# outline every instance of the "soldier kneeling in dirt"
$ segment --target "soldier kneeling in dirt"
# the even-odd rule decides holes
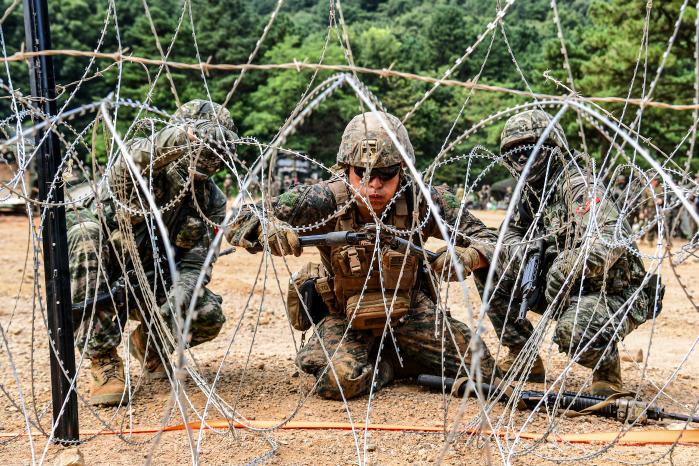
[[[369,393],[375,372],[376,390],[396,379],[426,373],[443,374],[453,377],[467,373],[471,364],[470,340],[476,337],[467,326],[442,309],[435,309],[436,296],[429,285],[431,279],[424,256],[407,254],[384,246],[377,255],[374,240],[361,243],[318,245],[323,264],[308,263],[292,280],[287,300],[290,320],[297,330],[306,331],[315,323],[317,332],[299,352],[295,361],[302,370],[318,377],[317,391],[320,396],[333,399],[351,398]],[[344,131],[332,180],[298,186],[271,201],[271,216],[261,222],[258,209],[244,208],[234,226],[227,230],[226,237],[233,244],[257,253],[267,246],[273,255],[301,254],[302,246],[294,227],[311,226],[309,233],[318,234],[340,231],[376,233],[376,228],[366,225],[381,223],[381,232],[404,237],[418,245],[429,237],[442,237],[424,199],[418,196],[413,180],[404,170],[403,159],[377,114],[392,131],[410,159],[415,157],[406,129],[395,116],[384,113],[367,113],[355,116]],[[467,211],[460,212],[460,204],[446,187],[432,188],[432,198],[446,223],[459,226],[454,230],[456,255],[464,274],[487,267],[496,235]],[[430,265],[435,274],[457,278],[444,247]],[[486,347],[480,341],[480,365],[484,377],[491,377],[495,362]],[[303,299],[307,283],[312,283],[312,302]],[[403,361],[395,354],[393,338]],[[382,349],[379,342],[385,331],[385,339]]]
[[[78,340],[77,345],[91,361],[92,387],[89,403],[97,405],[115,405],[126,399],[123,361],[116,352],[127,315],[141,322],[129,337],[129,351],[142,365],[146,378],[165,378],[170,354],[185,321],[192,299],[197,299],[185,343],[191,347],[210,340],[217,336],[225,320],[221,307],[222,299],[204,286],[210,282],[211,268],[207,269],[197,296],[193,297],[198,279],[214,236],[214,225],[223,222],[227,198],[210,178],[223,167],[223,157],[234,153],[235,127],[228,111],[219,105],[203,100],[194,100],[183,105],[166,127],[146,137],[139,137],[126,141],[126,148],[149,187],[148,193],[140,189],[122,153],[110,169],[100,192],[77,208],[68,211],[67,220],[72,295]],[[174,284],[170,278],[162,238],[146,195],[154,199],[174,250],[178,279]],[[182,321],[178,317],[177,302],[182,306]]]

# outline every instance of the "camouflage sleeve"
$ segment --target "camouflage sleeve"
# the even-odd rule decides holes
[[[190,148],[186,127],[178,125],[169,125],[149,137],[138,137],[124,143],[136,165],[140,168],[142,173],[152,169],[153,174],[157,173],[174,160],[178,159],[187,153]],[[131,179],[131,174],[122,153],[112,168],[110,175],[113,182],[125,182]]]
[[[465,247],[471,246],[483,255],[490,262],[494,252],[494,245],[497,239],[497,235],[494,230],[488,228],[477,218],[470,213],[464,206],[463,210],[460,203],[447,187],[439,186],[432,189],[433,200],[440,209],[441,216],[447,224],[457,230],[455,236],[455,245]],[[431,220],[432,226],[430,230],[430,236],[441,238],[441,234],[435,222]]]
[[[514,218],[507,224],[501,223],[500,230],[505,229],[503,240],[503,245],[497,262],[496,273],[499,277],[506,276],[514,282],[516,275],[521,272],[520,267],[525,258],[525,253],[533,246],[530,242],[528,246],[522,243],[528,228],[522,227]]]
[[[610,269],[624,253],[626,249],[622,244],[612,248],[608,245],[618,243],[620,238],[631,236],[631,228],[626,220],[619,221],[620,214],[617,205],[610,196],[605,196],[604,189],[600,186],[595,187],[591,185],[582,177],[576,177],[564,189],[564,193],[568,197],[566,201],[583,235],[582,240],[590,242],[589,251],[586,262],[587,275],[591,277],[600,276]]]
[[[201,240],[190,249],[185,251],[180,257],[179,266],[179,285],[180,285],[184,303],[188,303],[191,299],[200,273],[205,264],[205,260],[216,233],[216,229],[211,225],[207,224],[205,232]],[[209,221],[216,224],[220,224],[224,220],[226,209],[226,197],[216,185],[212,181],[208,181],[206,186],[210,191],[210,198],[208,204],[203,212]],[[211,279],[213,266],[219,253],[216,250],[216,255],[207,268],[202,286],[207,285]]]
[[[183,303],[189,303],[194,293],[195,287],[205,261],[213,236],[213,232],[208,228],[204,239],[181,255],[178,269],[179,275],[179,279],[177,284],[172,286],[168,295],[171,300],[174,296],[178,285],[180,290]],[[203,287],[207,285],[211,279],[213,265],[213,261],[206,269],[204,279],[200,293],[203,293]]]
[[[328,186],[328,182],[321,182],[311,186],[299,185],[271,200],[272,211],[271,213],[274,217],[295,227],[309,226],[317,223],[331,216],[336,210],[336,203],[332,192]],[[244,206],[237,221],[226,229],[226,237],[232,245],[252,244],[248,249],[261,248],[257,236],[258,229],[263,211],[262,204],[258,202],[255,206]],[[335,223],[331,221],[313,230],[314,232],[329,231],[334,228]]]

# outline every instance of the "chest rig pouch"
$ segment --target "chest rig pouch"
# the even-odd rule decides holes
[[[331,272],[334,277],[334,291],[339,312],[343,311],[354,329],[361,330],[383,329],[389,316],[392,324],[410,311],[410,293],[416,282],[419,265],[418,258],[385,248],[380,251],[381,258],[374,257],[374,242],[370,241],[365,245],[351,245],[332,247],[330,257]],[[409,219],[407,201],[404,195],[396,201],[395,207],[386,222],[400,228],[407,228]],[[335,231],[359,231],[360,227],[355,220],[354,209],[349,209],[338,218]],[[330,183],[338,206],[344,205],[348,198],[347,187],[341,182]]]
[[[288,315],[291,324],[296,330],[306,331],[314,324],[319,323],[327,314],[335,309],[334,294],[332,290],[332,277],[330,277],[322,264],[314,263],[309,263],[291,276],[286,298]]]

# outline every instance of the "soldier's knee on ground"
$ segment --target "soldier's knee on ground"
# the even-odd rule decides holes
[[[346,399],[352,399],[369,393],[374,379],[374,366],[369,364],[360,364],[355,360],[342,358],[339,363],[334,363],[334,374],[330,368],[319,378],[317,388],[317,394],[324,398],[336,400],[341,400],[343,394]],[[378,370],[376,375],[374,391],[377,391],[389,383],[394,379],[394,371],[392,366],[388,361],[380,361]]]
[[[297,366],[304,372],[316,376],[318,380],[316,389],[316,393],[323,398],[338,400],[342,400],[342,394],[348,399],[363,395],[368,393],[373,372],[373,366],[362,362],[350,353],[339,351],[334,355],[332,367],[328,367],[329,363],[315,336],[306,346],[299,351],[296,360]],[[333,352],[332,348],[326,348],[332,356]],[[382,373],[379,377],[386,377]]]
[[[594,367],[599,360],[616,351],[616,343],[622,339],[631,329],[627,320],[620,322],[610,314],[612,310],[608,310],[607,306],[613,304],[611,295],[605,299],[597,293],[585,295],[571,301],[569,308],[560,316],[555,329],[554,341],[559,347],[559,351],[567,353],[570,357],[574,357],[577,363],[590,368]]]
[[[437,374],[444,370],[446,375],[453,377],[459,374],[464,375],[464,369],[470,369],[473,356],[471,352],[471,341],[473,337],[479,339],[477,347],[482,349],[479,355],[480,367],[484,377],[490,377],[495,369],[495,362],[490,352],[480,337],[476,336],[466,324],[447,315],[448,325],[444,333],[435,334],[435,314],[430,305],[415,309],[395,330],[403,356],[410,359],[419,367],[419,373],[430,373]]]
[[[330,367],[323,373],[319,376],[316,393],[323,398],[338,400],[342,400],[342,393],[348,399],[357,397],[368,393],[370,387],[372,375],[372,366],[355,364],[351,361],[342,359],[334,361],[333,368]]]

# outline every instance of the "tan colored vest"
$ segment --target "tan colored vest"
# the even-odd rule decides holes
[[[390,250],[386,248],[381,251],[381,275],[379,271],[379,259],[374,257],[372,268],[373,242],[367,246],[355,245],[331,247],[329,257],[329,266],[334,279],[334,293],[340,309],[344,309],[348,299],[361,293],[363,289],[368,292],[381,290],[381,276],[383,276],[383,287],[386,292],[397,289],[409,294],[415,284],[419,267],[418,259],[413,256],[405,257],[404,253]],[[401,229],[409,228],[411,218],[405,193],[396,202],[394,207],[389,214],[386,223]],[[335,231],[357,231],[364,227],[356,222],[356,208],[353,206],[345,210],[337,219]],[[334,196],[337,208],[342,209],[351,199],[349,189],[342,180],[333,180],[328,185]]]

